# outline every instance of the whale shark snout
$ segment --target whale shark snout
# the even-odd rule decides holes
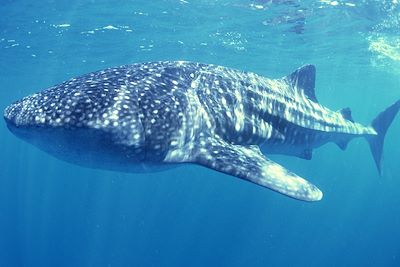
[[[29,115],[27,114],[27,110],[23,108],[25,104],[23,98],[13,103],[7,107],[4,111],[3,116],[8,128],[12,133],[18,137],[26,140],[33,133],[27,128],[33,123],[29,123]]]
[[[44,123],[45,119],[43,116],[39,116],[43,109],[42,101],[39,101],[40,95],[34,94],[35,95],[28,96],[17,101],[8,106],[4,111],[3,115],[6,122],[9,127],[14,128],[18,128],[22,129],[28,127],[36,126],[41,123]]]
[[[42,139],[44,142],[44,137],[43,133],[45,129],[46,123],[45,116],[41,115],[43,108],[42,101],[40,101],[40,94],[34,94],[16,101],[8,106],[4,111],[3,116],[9,130],[16,136],[28,142],[33,144],[37,144],[37,140]],[[46,137],[47,140],[43,143],[49,142],[48,137]]]
[[[42,123],[46,122],[38,115],[38,110],[43,109],[39,105],[35,105],[35,101],[33,101],[33,96],[28,96],[13,103],[6,107],[3,114],[4,119],[6,123],[8,129],[16,136],[30,143],[35,143],[34,140],[40,138],[42,134],[44,128],[39,126],[41,121]]]
[[[20,114],[22,109],[22,105],[21,101],[18,101],[14,103],[6,107],[6,108],[4,111],[4,112],[3,116],[8,126],[9,125],[14,125],[18,122],[17,121],[18,114]]]

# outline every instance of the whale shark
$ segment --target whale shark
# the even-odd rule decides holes
[[[160,171],[183,164],[197,164],[256,184],[296,199],[306,201],[317,201],[323,198],[323,192],[313,184],[268,158],[268,154],[280,154],[299,157],[307,160],[312,159],[312,150],[330,142],[336,143],[343,150],[354,137],[364,137],[369,144],[377,168],[381,173],[381,160],[385,134],[400,107],[399,100],[375,117],[368,127],[354,121],[349,108],[333,111],[321,105],[316,98],[315,83],[316,69],[314,65],[306,65],[281,78],[271,79],[252,73],[215,65],[183,61],[167,61],[134,64],[105,69],[74,78],[16,101],[5,109],[4,118],[10,131],[18,137],[36,146],[40,149],[62,160],[87,167],[126,172],[145,172]]]

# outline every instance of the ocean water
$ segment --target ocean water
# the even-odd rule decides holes
[[[331,143],[316,150],[311,161],[291,157],[272,155],[272,159],[317,185],[324,193],[323,201],[312,203],[297,201],[239,179],[197,166],[186,166],[159,173],[133,174],[87,169],[58,160],[13,136],[3,121],[0,125],[0,266],[305,266],[400,266],[400,115],[388,131],[385,141],[383,175],[379,177],[365,140],[355,139],[344,152]],[[320,103],[334,110],[351,106],[354,120],[367,124],[382,110],[400,98],[400,1],[364,1],[206,0],[141,0],[119,1],[93,0],[0,0],[0,110],[17,99],[75,76],[108,67],[138,62],[165,60],[190,60],[227,66],[275,78],[281,77],[308,62],[317,66],[316,93]]]

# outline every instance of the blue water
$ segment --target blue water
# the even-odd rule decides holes
[[[247,182],[197,166],[187,166],[164,172],[145,174],[128,174],[88,169],[62,162],[18,139],[8,131],[4,122],[0,126],[0,266],[400,266],[400,165],[398,160],[400,155],[400,118],[396,118],[386,137],[383,176],[379,177],[365,140],[355,139],[344,153],[332,143],[316,150],[311,161],[282,156],[270,156],[276,161],[317,185],[324,193],[323,201],[313,203],[297,201]],[[154,0],[109,1],[103,0],[0,0],[0,110],[17,99],[75,76],[107,67],[137,62],[163,60],[190,60],[227,66],[277,78],[285,75],[305,63],[314,63],[317,68],[316,94],[320,102],[333,110],[351,106],[355,120],[368,124],[375,115],[400,98],[400,6],[397,1],[344,1]]]

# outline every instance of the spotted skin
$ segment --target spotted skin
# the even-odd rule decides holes
[[[345,142],[356,136],[377,135],[373,128],[364,126],[344,118],[341,114],[324,108],[315,101],[311,91],[300,88],[302,80],[299,74],[277,79],[270,79],[249,73],[214,65],[179,61],[167,61],[135,64],[102,70],[75,78],[17,101],[5,109],[4,116],[10,130],[18,136],[61,159],[89,167],[131,172],[152,171],[182,163],[195,163],[244,179],[297,199],[313,201],[322,199],[322,192],[315,186],[268,159],[261,152],[293,155],[309,159],[314,148],[330,141]],[[302,69],[312,73],[314,67],[310,65]]]

